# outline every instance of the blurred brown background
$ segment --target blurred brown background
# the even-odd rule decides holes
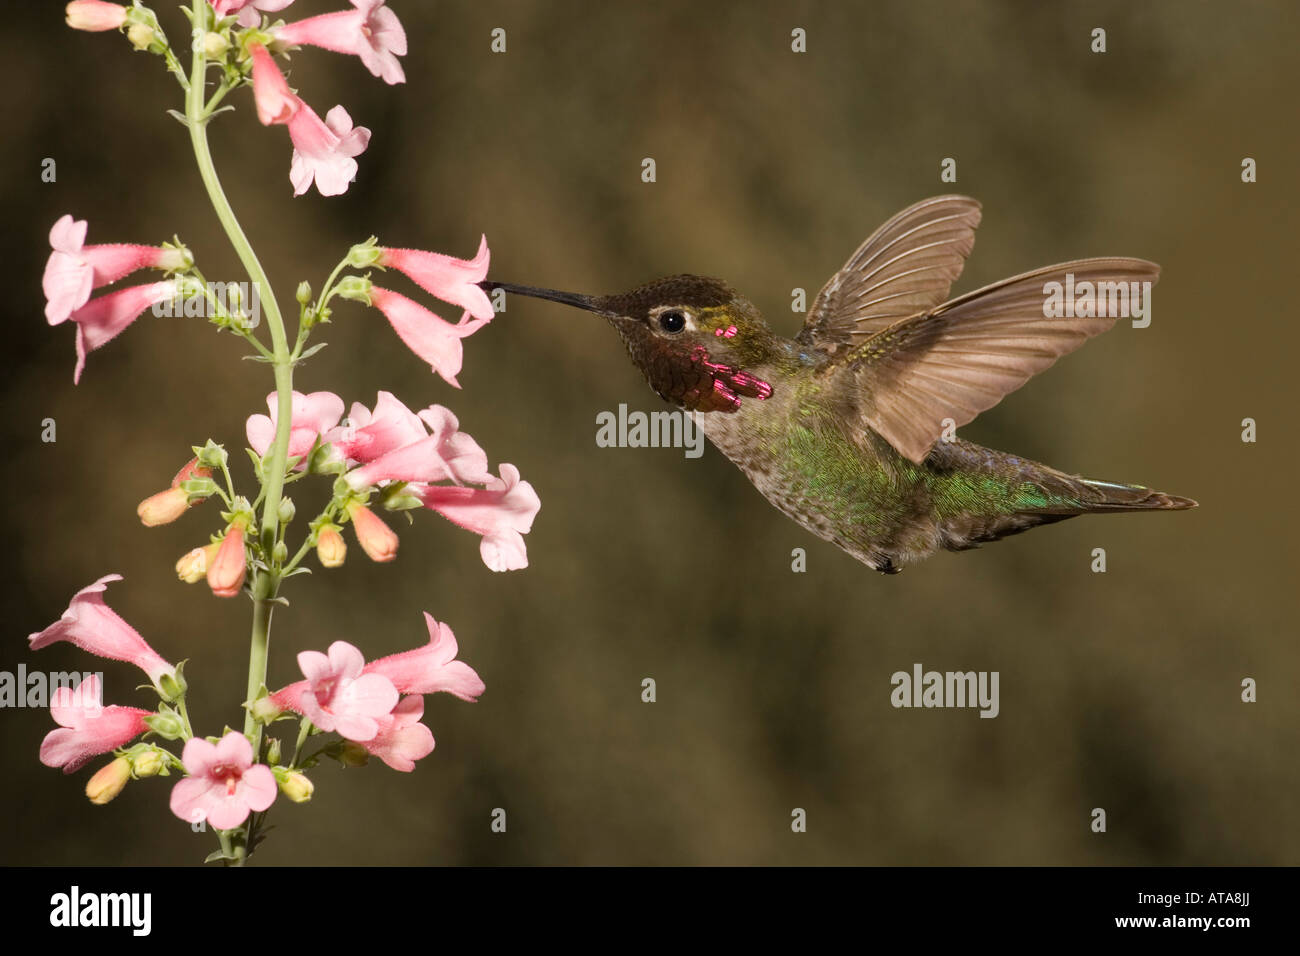
[[[727,277],[791,334],[790,289],[815,291],[874,227],[905,204],[939,192],[966,192],[984,202],[984,226],[958,292],[1046,263],[1103,253],[1143,256],[1163,265],[1150,329],[1119,325],[961,431],[965,437],[1103,479],[1134,480],[1201,501],[1191,514],[1084,518],[883,578],[785,520],[711,447],[696,461],[676,450],[596,448],[599,410],[663,408],[598,319],[522,299],[467,343],[461,393],[432,377],[375,312],[343,302],[295,385],[370,403],[387,388],[414,407],[445,402],[495,462],[515,462],[543,499],[524,571],[494,576],[479,561],[476,538],[429,514],[405,530],[397,562],[376,567],[355,546],[344,569],[290,580],[274,623],[272,684],[296,678],[295,652],[347,638],[373,657],[423,642],[422,610],[448,622],[489,689],[478,705],[430,697],[425,714],[439,745],[413,774],[320,767],[310,805],[277,804],[260,862],[328,864],[1227,864],[1300,862],[1294,479],[1296,164],[1297,17],[1290,3],[799,4],[392,2],[410,38],[406,86],[386,87],[353,59],[311,49],[294,56],[291,81],[320,114],[340,102],[375,135],[345,198],[291,197],[287,133],[258,126],[247,91],[212,126],[223,181],[284,303],[303,277],[316,286],[349,245],[364,238],[469,256],[485,231],[496,278],[602,293],[682,270]],[[194,320],[146,319],[90,358],[81,386],[72,387],[73,329],[46,327],[39,287],[50,225],[65,211],[90,220],[89,242],[186,240],[210,279],[243,279],[204,199],[184,130],[165,115],[180,95],[157,59],[130,51],[123,37],[65,30],[60,2],[7,10],[4,182],[7,350],[4,668],[95,669],[99,663],[67,646],[31,655],[23,638],[56,618],[76,590],[111,570],[125,574],[108,599],[168,659],[190,658],[191,712],[202,733],[240,722],[250,605],[176,582],[172,563],[217,527],[213,505],[159,530],[141,528],[133,511],[209,436],[228,445],[244,488],[243,419],[263,407],[271,376],[238,341]],[[196,863],[216,845],[167,813],[168,780],[133,784],[110,806],[89,807],[81,790],[95,763],[70,778],[37,763],[48,711],[0,712],[6,773],[0,799],[5,864]],[[1002,714],[890,708],[890,676],[912,667],[1000,671]],[[150,706],[131,668],[105,663],[109,702]],[[300,535],[328,487],[296,484]],[[185,22],[165,3],[159,13],[176,43]],[[728,542],[715,564],[698,561],[701,542]],[[938,181],[942,157],[959,160],[956,186]],[[1258,679],[1259,703],[1240,703],[1240,680]],[[1092,548],[1107,548],[1109,573],[1089,572]],[[1108,833],[1089,832],[1091,808],[1108,810]],[[299,0],[295,18],[345,5]],[[1109,53],[1090,53],[1090,30],[1107,29]],[[1244,156],[1259,161],[1258,184],[1239,181]],[[790,573],[792,548],[808,549],[808,573]],[[58,160],[57,184],[39,181],[41,158]],[[489,832],[492,808],[508,810],[508,833]],[[1240,442],[1245,416],[1259,420],[1258,444]],[[808,833],[790,833],[793,807],[808,810]],[[44,417],[57,419],[57,444],[38,441]],[[642,678],[658,681],[658,703],[640,702]],[[507,53],[489,52],[492,28],[507,30]],[[807,30],[808,53],[790,52],[792,28]],[[640,182],[645,156],[657,159],[658,183]]]

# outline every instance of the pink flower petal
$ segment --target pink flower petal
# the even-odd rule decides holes
[[[460,387],[456,379],[463,362],[462,339],[472,334],[487,323],[486,319],[470,319],[468,312],[457,325],[453,325],[401,294],[373,285],[370,292],[372,304],[382,311],[403,342],[419,357],[430,364],[432,370],[453,386]]]
[[[173,298],[176,292],[176,284],[169,279],[155,283],[131,287],[107,294],[91,301],[71,313],[70,319],[77,324],[77,363],[74,373],[74,384],[79,383],[88,353],[102,346],[122,332],[145,311],[155,305]]]
[[[520,480],[519,472],[512,464],[502,464],[500,479],[494,479],[483,489],[448,486],[429,486],[419,490],[418,494],[425,506],[441,514],[457,525],[485,536],[480,551],[486,566],[496,571],[520,569],[527,566],[526,550],[520,536],[530,530],[533,521],[540,508],[540,500],[529,483]]]
[[[484,683],[469,665],[455,659],[458,653],[458,645],[449,625],[437,622],[427,611],[424,615],[429,635],[429,642],[421,647],[379,659],[365,666],[366,673],[384,675],[402,694],[425,694],[445,691],[467,701],[475,701],[485,690]]]

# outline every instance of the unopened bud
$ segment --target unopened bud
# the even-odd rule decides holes
[[[93,804],[102,805],[108,803],[121,793],[131,776],[131,762],[125,757],[118,757],[94,774],[87,783],[85,794]]]
[[[281,744],[278,738],[271,737],[267,739],[266,748],[266,760],[268,764],[277,765],[281,763],[282,753],[282,749]]]
[[[292,499],[288,497],[282,497],[280,503],[278,511],[278,516],[280,524],[287,524],[293,521],[296,514],[296,507]]]
[[[100,0],[74,0],[67,4],[65,12],[67,25],[74,29],[95,32],[101,32],[121,28],[126,21],[128,11],[126,7]]]
[[[296,803],[304,803],[310,800],[314,791],[314,784],[301,772],[294,771],[285,775],[284,779],[279,782],[279,788],[287,798]]]
[[[164,762],[161,754],[155,750],[148,750],[135,757],[132,763],[132,769],[135,777],[141,779],[156,776],[163,768]]]
[[[239,593],[245,578],[247,566],[244,538],[244,530],[248,522],[248,518],[240,517],[233,521],[227,529],[215,557],[207,569],[207,582],[215,596],[232,597]]]
[[[188,494],[178,486],[157,493],[142,501],[137,508],[137,513],[144,526],[153,527],[171,523],[183,515],[189,507]]]
[[[229,43],[221,33],[209,32],[204,36],[204,51],[206,56],[211,59],[222,59],[229,47]]]
[[[321,528],[318,534],[316,549],[318,559],[323,567],[334,568],[341,566],[344,562],[347,549],[345,541],[338,527],[331,524]]]
[[[197,582],[205,577],[210,563],[215,558],[220,546],[219,542],[205,546],[194,548],[180,559],[176,565],[176,571],[180,580],[186,583],[192,584]]]
[[[352,502],[347,509],[348,514],[352,521],[358,540],[366,554],[374,561],[381,563],[391,561],[396,557],[399,541],[397,535],[367,507],[357,502]]]
[[[305,305],[311,300],[312,292],[310,283],[303,279],[297,287],[295,295],[296,301],[301,305]]]

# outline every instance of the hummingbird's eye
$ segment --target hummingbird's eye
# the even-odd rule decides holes
[[[686,318],[683,312],[675,310],[671,310],[661,313],[658,319],[661,328],[665,331],[673,334],[681,332],[685,328],[686,322]]]

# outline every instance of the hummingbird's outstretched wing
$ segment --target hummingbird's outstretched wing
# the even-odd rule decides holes
[[[831,354],[854,345],[901,318],[928,311],[943,302],[973,246],[975,230],[981,219],[980,204],[967,196],[947,195],[924,200],[901,211],[874,232],[819,292],[796,339],[801,346]]]
[[[880,434],[901,454],[919,464],[942,433],[944,418],[962,426],[1088,339],[1111,327],[1120,313],[1131,314],[1131,283],[1156,282],[1160,267],[1152,262],[1127,258],[1096,258],[1049,266],[989,285],[880,330],[839,360],[863,422]],[[1048,282],[1069,286],[1069,273],[1077,290],[1084,281],[1094,283],[1096,305],[1105,304],[1106,316],[1047,316]],[[1123,308],[1117,308],[1121,289],[1098,283],[1123,283]],[[1138,286],[1146,308],[1146,287]]]

